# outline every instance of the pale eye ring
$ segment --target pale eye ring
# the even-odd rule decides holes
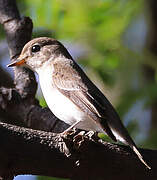
[[[34,53],[40,51],[40,46],[39,45],[35,45],[31,47],[33,48],[30,50]]]

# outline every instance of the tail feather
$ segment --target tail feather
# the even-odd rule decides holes
[[[117,141],[118,140],[130,146],[138,157],[141,162],[149,169],[151,169],[151,167],[144,161],[142,156],[138,150],[134,142],[130,136],[127,130],[122,123],[119,117],[119,116],[115,110],[112,105],[102,93],[96,87],[92,82],[88,80],[88,85],[92,87],[92,88],[93,89],[89,88],[89,93],[92,98],[90,98],[90,100],[94,106],[101,116],[101,120],[100,123],[103,129],[113,141]]]
[[[144,161],[142,156],[136,147],[137,146],[132,146],[133,151],[135,152],[141,162],[149,169],[151,169],[151,167]]]
[[[122,130],[126,133],[123,134],[123,136],[118,133],[112,129],[111,129],[113,133],[117,140],[118,140],[125,144],[129,145],[138,157],[141,162],[149,169],[151,169],[151,168],[144,160],[141,154],[137,148],[134,142],[125,129]]]

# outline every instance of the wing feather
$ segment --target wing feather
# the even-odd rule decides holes
[[[105,108],[98,102],[93,97],[89,92],[88,88],[83,81],[83,77],[79,73],[81,69],[78,69],[79,67],[73,60],[67,59],[67,62],[64,58],[64,62],[60,60],[53,63],[54,68],[53,77],[53,82],[60,92],[67,97],[75,104],[84,112],[96,123],[100,125],[113,140],[116,141],[115,137],[108,126],[107,122],[104,116],[104,112]],[[103,121],[103,123],[100,122]]]
[[[64,58],[64,62],[58,61],[53,64],[54,65],[53,80],[54,85],[57,87],[60,92],[66,96],[76,104],[80,109],[84,109],[85,112],[91,116],[92,116],[91,113],[93,114],[94,119],[98,119],[97,118],[95,118],[100,116],[99,113],[95,107],[90,100],[92,99],[88,93],[88,89],[84,83],[82,81],[81,77],[78,73],[73,66],[74,65],[72,60],[69,59],[68,58],[66,62]],[[70,64],[69,62],[70,60]]]

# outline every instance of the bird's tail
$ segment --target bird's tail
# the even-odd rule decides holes
[[[131,148],[135,153],[138,157],[141,162],[149,169],[151,169],[151,168],[144,160],[141,154],[137,148],[134,142],[127,132],[126,129],[123,129],[124,133],[125,131],[125,136],[120,135],[114,131],[112,131],[115,136],[117,139],[118,140],[119,140],[124,143],[130,146]]]
[[[149,169],[151,169],[151,168],[144,160],[141,154],[135,144],[131,137],[129,135],[126,129],[124,128],[120,128],[121,131],[122,129],[121,135],[119,130],[118,134],[115,130],[111,129],[113,133],[117,140],[121,141],[121,142],[130,146],[131,148],[135,153],[138,157],[141,162]]]
[[[125,144],[129,145],[138,157],[141,162],[149,169],[151,169],[151,168],[144,160],[142,156],[138,150],[135,143],[134,142],[130,136],[127,130],[122,123],[120,119],[118,114],[117,113],[114,109],[112,105],[102,93],[96,89],[96,90],[98,94],[97,98],[99,97],[103,97],[102,99],[100,98],[97,100],[101,103],[100,104],[102,103],[105,108],[105,112],[103,108],[102,110],[100,105],[95,103],[95,106],[100,108],[96,108],[99,109],[99,113],[102,117],[101,118],[100,125],[101,123],[102,128],[108,135],[112,140],[116,141],[118,140]]]
[[[151,169],[151,167],[144,161],[142,156],[140,152],[138,150],[136,146],[132,146],[132,148],[135,153],[138,157],[141,162],[149,169]]]

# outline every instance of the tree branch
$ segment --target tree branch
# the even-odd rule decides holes
[[[74,138],[73,135],[68,135],[65,139],[59,136],[61,135],[51,133],[22,128],[3,123],[0,123],[0,148],[0,157],[1,161],[0,166],[0,175],[3,176],[7,173],[14,175],[21,174],[34,174],[67,178],[82,179],[104,179],[111,180],[115,179],[126,180],[140,180],[138,179],[147,180],[155,180],[157,176],[157,151],[147,150],[142,149],[140,150],[148,162],[152,166],[153,170],[147,170],[141,163],[136,156],[129,147],[106,143],[103,143],[94,141],[88,137],[79,135]]]
[[[31,38],[32,31],[33,25],[31,19],[27,17],[21,18],[20,17],[16,4],[16,0],[1,0],[0,3],[0,22],[4,27],[7,39],[11,59],[13,59],[17,57],[20,53],[23,47]],[[32,97],[34,98],[36,91],[37,87],[37,83],[36,83],[34,74],[31,70],[24,68],[19,67],[15,67],[14,72],[15,77],[14,80],[15,85],[21,96],[25,98]]]

